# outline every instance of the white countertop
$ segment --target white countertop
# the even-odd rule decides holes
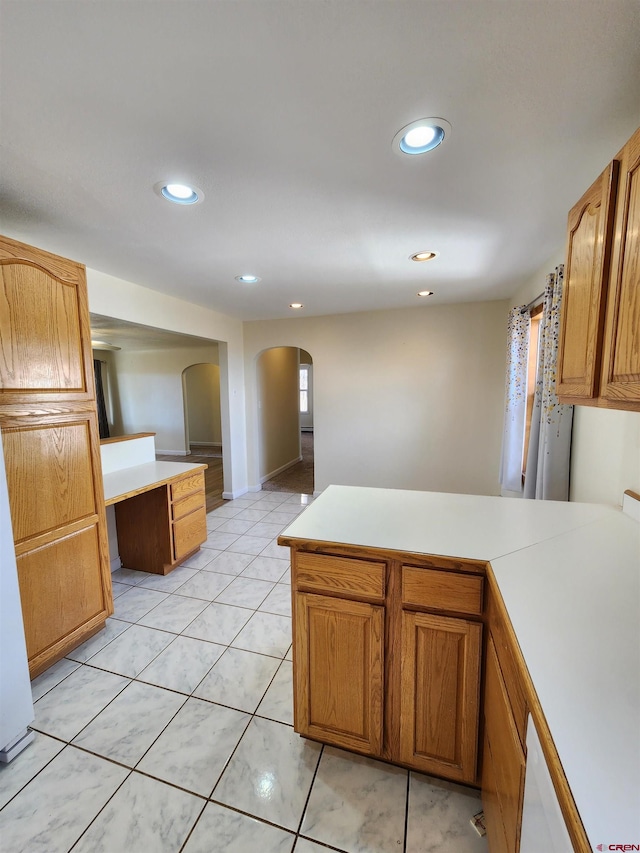
[[[496,497],[331,485],[283,532],[283,536],[455,557],[488,561],[616,513],[615,508],[599,505],[544,501],[529,501]]]
[[[640,524],[618,511],[614,515],[490,562],[588,836],[594,850],[598,843],[640,843]]]
[[[203,470],[206,466],[200,464],[160,461],[156,461],[124,468],[103,475],[105,501],[107,505],[117,502],[126,496],[130,497],[181,477],[192,471]]]
[[[330,486],[283,532],[282,536],[490,561],[590,842],[594,848],[600,843],[640,843],[640,524],[616,508],[599,505],[335,486]]]

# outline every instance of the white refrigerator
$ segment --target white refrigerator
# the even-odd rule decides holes
[[[1,432],[0,433],[0,762],[8,763],[33,740],[34,734],[28,727],[34,716],[17,572]]]

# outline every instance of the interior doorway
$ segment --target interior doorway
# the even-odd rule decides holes
[[[264,491],[282,491],[312,495],[314,490],[314,466],[313,381],[313,360],[309,353],[296,347],[285,346],[269,348],[258,355],[256,363],[257,382],[259,451],[259,469],[261,486]]]
[[[185,432],[187,439],[187,445],[190,451],[201,455],[222,456],[222,435],[220,389],[220,366],[212,363],[199,363],[188,366],[183,372],[183,380],[185,419]]]
[[[196,363],[185,368],[182,373],[185,427],[185,433],[189,455],[189,462],[206,464],[205,477],[205,490],[207,513],[222,504],[223,480],[223,456],[219,365],[211,363]]]

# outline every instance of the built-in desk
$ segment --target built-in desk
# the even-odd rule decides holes
[[[207,465],[176,462],[156,461],[152,435],[132,437],[115,445],[111,442],[103,444],[103,474],[105,506],[114,505],[119,554],[123,567],[165,575],[199,549],[207,536],[204,473]],[[134,465],[130,464],[137,459],[146,460]]]
[[[162,461],[158,462],[148,462],[116,471],[109,474],[103,474],[105,501],[106,506],[112,505],[159,487],[172,484],[180,480],[190,473],[202,472],[207,468],[207,464],[195,464]]]

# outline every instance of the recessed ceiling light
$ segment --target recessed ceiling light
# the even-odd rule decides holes
[[[262,280],[258,276],[247,274],[235,276],[235,280],[239,282],[246,283],[256,283]]]
[[[400,130],[393,139],[393,145],[394,151],[409,155],[416,155],[428,152],[439,146],[451,132],[451,125],[445,120],[441,118],[424,118],[411,123]]]
[[[428,290],[424,290],[417,293],[418,297],[427,297],[433,295],[433,292]]]
[[[200,202],[204,199],[204,194],[199,188],[184,184],[168,182],[160,182],[154,185],[154,189],[156,193],[165,199],[173,203],[183,205],[192,205]]]
[[[304,307],[302,303],[291,303],[289,306],[290,308],[295,309],[300,309]]]
[[[438,256],[439,253],[434,251],[421,251],[410,256],[410,260],[417,262],[423,262],[431,260]]]

